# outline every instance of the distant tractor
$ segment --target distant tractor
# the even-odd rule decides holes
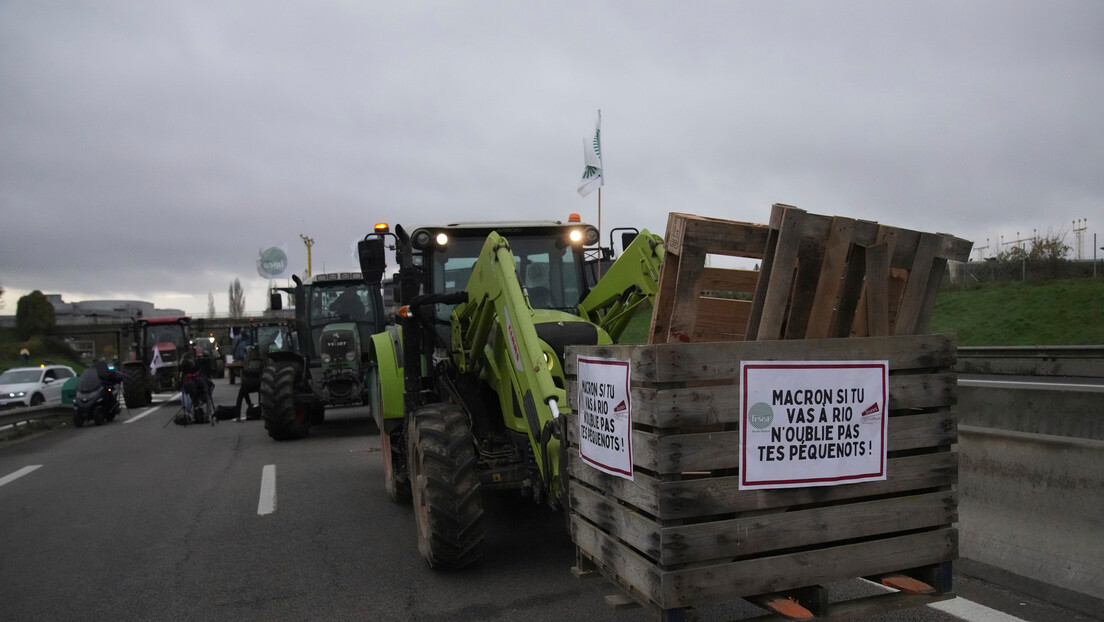
[[[327,406],[367,404],[365,356],[371,335],[383,328],[383,306],[379,275],[369,284],[361,272],[318,274],[306,282],[293,275],[295,286],[285,291],[293,292],[295,303],[295,334],[291,350],[268,351],[261,382],[260,402],[266,429],[274,440],[291,440],[307,436],[310,425],[323,422]]]
[[[141,407],[152,403],[152,393],[180,390],[182,375],[182,367],[187,363],[194,364],[195,358],[190,336],[191,317],[170,317],[166,318],[137,318],[132,324],[124,325],[124,335],[132,335],[132,341],[130,359],[122,363],[122,371],[124,378],[124,398],[128,407]]]
[[[237,340],[246,340],[247,347],[255,347],[262,360],[269,352],[294,349],[291,342],[292,325],[286,320],[266,318],[261,320],[250,319],[248,325],[235,329],[240,332]],[[234,384],[243,371],[246,353],[244,351],[234,352],[239,349],[236,342],[232,350],[228,350],[233,358],[232,362],[226,364],[225,368],[228,373],[229,384]]]

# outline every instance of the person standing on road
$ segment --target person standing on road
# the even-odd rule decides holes
[[[263,360],[255,345],[247,345],[242,355],[241,381],[236,403],[237,421],[241,421],[241,405],[244,400],[247,405],[247,419],[250,409],[254,408],[249,393],[259,393],[263,368]],[[244,335],[238,346],[243,342],[249,343]]]

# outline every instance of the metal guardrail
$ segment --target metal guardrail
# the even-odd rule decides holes
[[[1104,378],[1104,345],[1086,346],[995,346],[959,347],[956,369],[961,374],[980,374]]]
[[[0,411],[0,426],[6,426],[28,421],[42,419],[55,416],[64,416],[72,413],[74,407],[65,405],[45,405],[40,406],[17,408]]]

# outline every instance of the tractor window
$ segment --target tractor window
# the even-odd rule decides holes
[[[519,237],[510,241],[518,271],[519,280],[529,293],[530,303],[534,308],[574,310],[581,298],[580,276],[575,256],[570,247],[560,244],[555,239],[544,237]]]
[[[365,283],[349,284],[342,285],[335,284],[331,287],[324,287],[317,284],[311,287],[311,317],[310,322],[312,326],[318,326],[337,321],[352,321],[356,322],[369,321],[373,318],[373,304],[368,287]]]
[[[182,326],[175,324],[156,325],[152,324],[147,326],[147,346],[152,352],[152,347],[160,343],[170,343],[178,346],[184,343]]]
[[[283,326],[260,326],[257,331],[258,339],[258,348],[259,352],[264,353],[283,350],[285,345],[284,330]]]
[[[574,310],[581,298],[583,290],[580,282],[581,274],[572,248],[557,237],[546,235],[532,236],[514,235],[507,236],[517,266],[519,280],[529,293],[533,308]],[[433,254],[432,285],[433,293],[450,293],[466,289],[473,268],[486,240],[482,237],[453,237],[445,250]],[[448,323],[452,305],[437,305],[436,314],[438,321]]]

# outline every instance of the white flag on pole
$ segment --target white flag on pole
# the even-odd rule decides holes
[[[154,345],[152,360],[150,366],[151,371],[155,373],[158,368],[164,365],[159,349]]]
[[[600,132],[601,115],[599,109],[593,138],[588,142],[584,140],[584,159],[585,167],[577,192],[584,197],[589,195],[594,189],[604,185],[604,178],[601,151]]]

